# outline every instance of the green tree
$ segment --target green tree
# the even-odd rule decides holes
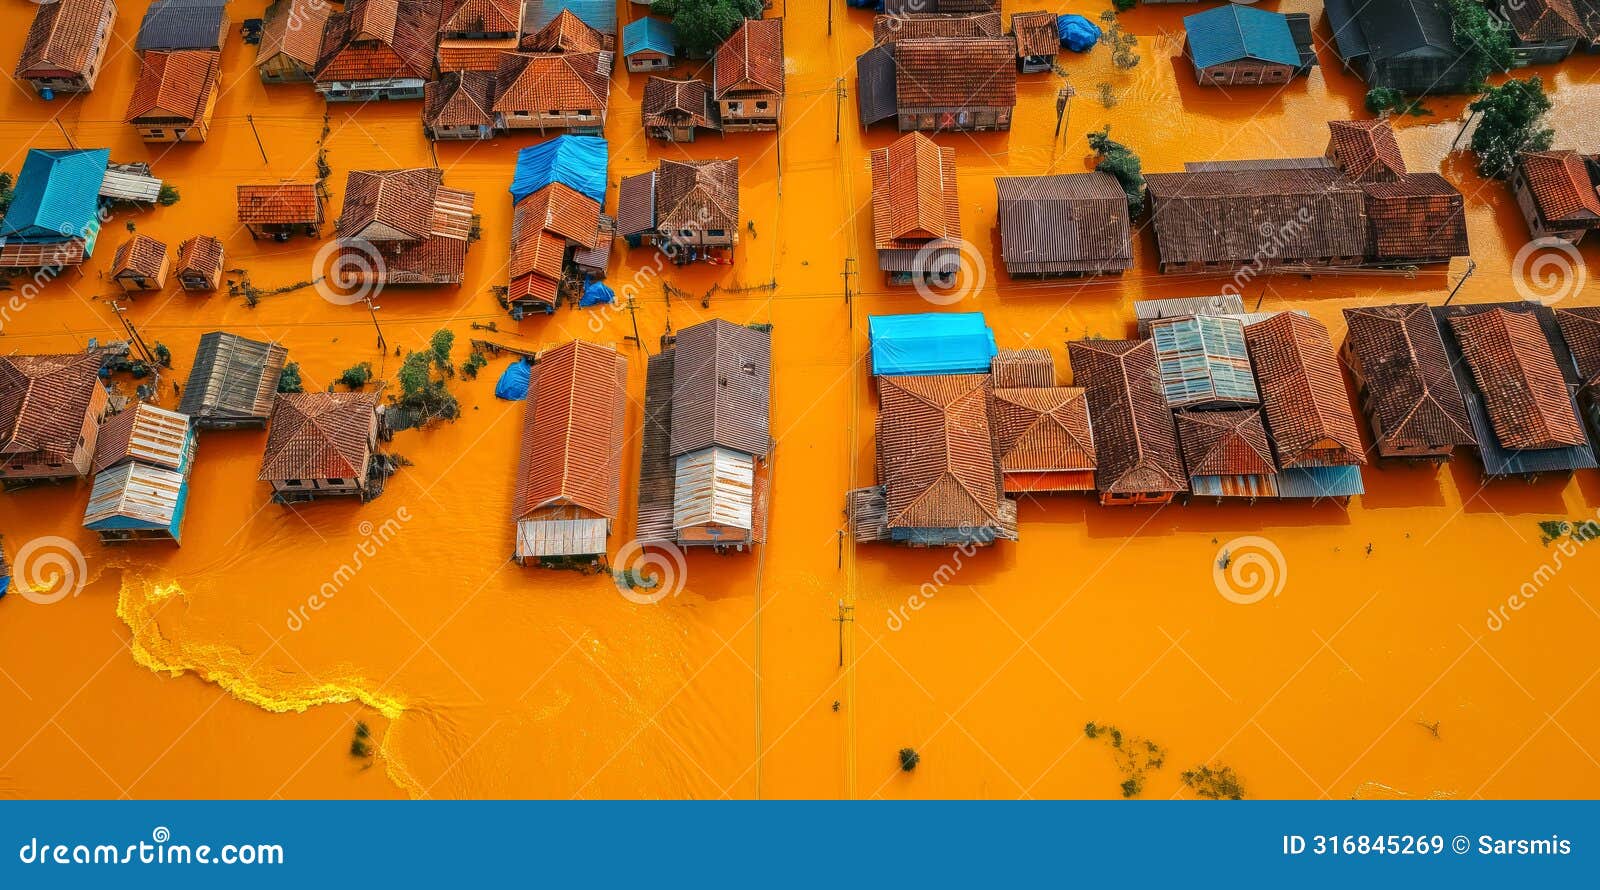
[[[176,187],[169,183],[163,183],[158,193],[157,202],[163,206],[171,206],[179,202],[181,196],[179,191]]]
[[[910,772],[914,771],[920,762],[920,755],[914,748],[906,747],[899,750],[898,757],[900,768],[905,772]]]
[[[694,54],[706,54],[711,52],[734,32],[745,18],[760,18],[763,10],[762,0],[658,0],[651,6],[653,14],[671,17],[684,50]]]
[[[1122,28],[1113,10],[1104,10],[1099,17],[1103,25],[1101,41],[1110,47],[1114,65],[1120,70],[1128,70],[1138,66],[1141,57],[1133,51],[1137,44],[1136,36],[1126,33]]]
[[[356,365],[346,369],[339,378],[338,382],[351,390],[361,390],[372,378],[373,369],[370,362],[362,362]]]
[[[1490,74],[1511,70],[1513,59],[1510,30],[1506,22],[1492,14],[1480,0],[1448,0],[1448,10],[1451,20],[1453,41],[1462,52],[1462,62],[1468,69],[1468,92],[1478,92],[1484,88],[1486,79]]]
[[[282,369],[277,387],[278,393],[298,393],[303,391],[303,385],[298,362],[288,362]]]
[[[0,214],[3,214],[9,207],[13,199],[14,187],[14,179],[11,173],[5,172],[0,172]]]
[[[453,366],[451,360],[451,354],[455,337],[454,333],[448,329],[440,329],[432,335],[430,342],[430,351],[435,367],[443,373],[453,373]]]
[[[1124,145],[1109,138],[1110,124],[1101,130],[1090,133],[1087,137],[1090,146],[1100,157],[1095,169],[1115,176],[1121,184],[1127,197],[1130,215],[1137,215],[1143,209],[1145,180],[1142,174],[1142,163],[1139,157]]]
[[[1549,148],[1553,139],[1553,130],[1542,125],[1544,117],[1553,105],[1545,93],[1540,76],[1525,79],[1512,79],[1496,87],[1489,88],[1468,107],[1482,116],[1471,140],[1471,149],[1477,157],[1478,170],[1483,176],[1503,179],[1510,175],[1519,154],[1531,151],[1542,151]]]

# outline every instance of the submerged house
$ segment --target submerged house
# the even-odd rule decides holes
[[[84,520],[84,527],[96,532],[103,544],[150,540],[180,541],[197,436],[187,416],[146,403],[137,403],[106,421],[102,426],[94,457],[95,478]]]
[[[1600,307],[1579,307],[1556,310],[1555,315],[1580,382],[1579,401],[1588,418],[1592,436],[1600,437]]]
[[[769,427],[771,367],[770,333],[716,319],[678,331],[671,346],[649,359],[636,538],[641,542],[741,550],[765,542],[773,443]]]
[[[220,54],[210,50],[185,50],[172,52],[152,51],[141,55],[140,74],[134,85],[125,119],[146,142],[202,142],[206,140],[217,96]]]
[[[1195,297],[1185,297],[1135,301],[1134,306],[1138,336],[1142,339],[1150,337],[1150,326],[1160,319],[1190,316],[1244,315],[1243,297],[1235,293]]]
[[[511,234],[510,284],[507,301],[515,308],[552,312],[558,304],[569,251],[595,249],[601,236],[601,207],[596,200],[558,181],[549,183],[515,204]]]
[[[1003,489],[1006,494],[1081,491],[1093,491],[1097,453],[1084,388],[1056,386],[1053,360],[1047,350],[1006,350],[997,355],[992,366],[993,390],[990,405],[990,420]]]
[[[1369,423],[1380,458],[1447,460],[1456,447],[1477,444],[1464,401],[1432,312],[1422,303],[1344,309],[1347,334],[1340,352],[1355,381],[1358,401]]]
[[[1265,419],[1277,459],[1279,496],[1286,498],[1332,498],[1343,501],[1364,491],[1360,469],[1366,460],[1356,420],[1332,342],[1324,325],[1299,312],[1280,312],[1245,327],[1246,342],[1255,371]]]
[[[1184,17],[1186,36],[1185,55],[1190,59],[1198,83],[1202,85],[1226,85],[1283,84],[1317,64],[1308,15],[1299,12],[1299,28],[1291,28],[1291,16],[1233,3],[1229,3]]]
[[[603,51],[610,53],[614,51],[614,25],[604,31],[590,24],[569,8],[560,8],[549,21],[524,34],[519,41],[519,49],[524,52],[541,53],[582,53]]]
[[[949,287],[960,264],[960,211],[955,172],[955,148],[939,146],[921,133],[909,133],[885,148],[871,152],[873,242],[878,255],[878,264],[892,286],[926,282]]]
[[[1080,340],[1067,343],[1075,381],[1085,389],[1098,457],[1094,483],[1103,505],[1166,504],[1176,495],[1189,490],[1173,416],[1158,387],[1158,371],[1153,343],[1148,340]]]
[[[229,21],[226,10],[227,0],[153,0],[142,19],[134,49],[141,54],[151,51],[204,50],[221,52],[229,33]]]
[[[0,480],[27,479],[64,479],[89,475],[99,434],[110,400],[99,379],[101,359],[98,353],[65,354],[0,356]]]
[[[117,17],[117,8],[113,0],[56,0],[56,2],[37,4],[13,75],[16,79],[27,81],[42,98],[49,99],[56,93],[77,93],[91,91],[99,76]]]
[[[877,424],[877,485],[847,493],[847,511],[854,538],[859,542],[883,541],[913,546],[973,547],[991,544],[997,539],[1017,540],[1017,504],[1002,492],[988,413],[991,383],[988,374],[939,374],[919,376],[882,376],[877,379],[880,406]]]
[[[238,185],[236,189],[238,218],[254,239],[270,238],[279,241],[288,241],[295,233],[317,238],[323,219],[323,208],[318,184],[314,182],[284,182],[275,184],[260,184]]]
[[[462,139],[489,139],[495,134],[496,120],[493,110],[494,77],[492,73],[478,70],[464,70],[442,74],[439,80],[427,83],[424,93],[423,120],[425,133],[430,140]]]
[[[1575,245],[1581,242],[1588,231],[1600,227],[1600,196],[1584,156],[1571,149],[1539,152],[1522,152],[1517,158],[1511,177],[1511,187],[1533,238],[1558,238]]]
[[[631,73],[645,73],[667,69],[673,65],[678,51],[678,39],[676,29],[672,23],[663,19],[645,16],[630,23],[623,28],[623,56],[626,69]]]
[[[608,51],[577,51],[545,54],[502,53],[494,74],[495,91],[492,107],[496,128],[505,131],[524,129],[568,131],[579,134],[600,134],[605,124],[611,81],[612,54]]]
[[[263,83],[302,83],[311,81],[320,55],[324,31],[333,7],[324,0],[274,0],[267,8],[264,15],[260,42],[257,47],[256,68]]]
[[[0,221],[0,268],[59,268],[78,265],[91,255],[101,227],[100,190],[106,176],[109,153],[106,149],[47,150],[29,149],[14,185],[11,202]]]
[[[1388,266],[1450,262],[1450,258],[1470,254],[1463,197],[1457,188],[1436,172],[1409,172],[1388,119],[1381,119],[1329,122],[1330,140],[1325,157],[1364,193],[1367,222],[1367,264]]]
[[[224,249],[221,241],[210,235],[197,235],[180,243],[174,272],[184,290],[194,292],[214,291],[220,286],[224,265]]]
[[[134,233],[116,249],[109,277],[125,291],[163,290],[171,266],[166,244],[141,233]]]
[[[1009,130],[1017,95],[1016,40],[995,38],[931,37],[902,39],[876,46],[857,59],[857,102],[863,127],[892,117],[901,131],[964,131]]]
[[[1260,400],[1244,335],[1244,325],[1237,317],[1204,315],[1184,316],[1150,321],[1149,333],[1156,356],[1161,392],[1167,404],[1174,409],[1210,407],[1239,408],[1257,405]]]
[[[1384,87],[1412,95],[1460,93],[1471,87],[1471,64],[1464,49],[1454,41],[1452,24],[1444,0],[1393,0],[1389,2],[1369,2],[1365,0],[1325,0],[1324,6],[1337,51],[1348,71],[1365,80],[1369,88]]]
[[[1252,407],[1220,410],[1180,410],[1175,413],[1176,428],[1192,496],[1222,498],[1240,497],[1250,499],[1279,497],[1277,471],[1260,409]]]
[[[1133,265],[1127,198],[1118,180],[1108,173],[1091,172],[1037,176],[996,177],[998,223],[1001,236],[1001,255],[1009,276],[1020,277],[1119,275]]]
[[[287,359],[287,349],[279,344],[253,340],[229,332],[213,331],[202,335],[179,404],[179,412],[191,418],[196,428],[210,430],[266,427],[273,408],[280,376]]]
[[[492,73],[497,66],[501,52],[516,52],[521,33],[524,10],[521,0],[445,0],[438,30],[437,63],[441,74],[468,71]]]
[[[632,245],[650,243],[659,246],[670,245],[669,256],[678,264],[702,260],[717,263],[729,263],[738,240],[739,212],[739,181],[738,158],[710,160],[661,160],[657,170],[624,177],[619,184],[616,233]]]
[[[1500,303],[1435,307],[1434,311],[1455,373],[1466,399],[1486,478],[1521,476],[1528,479],[1597,467],[1596,454],[1581,422],[1575,394],[1582,381],[1552,310],[1536,303]]]
[[[745,20],[733,34],[718,47],[713,57],[713,77],[714,97],[723,129],[728,132],[776,131],[779,127],[785,90],[784,79],[783,18]]]
[[[717,118],[710,85],[699,79],[675,80],[653,76],[647,80],[641,104],[642,124],[648,136],[670,142],[688,143],[695,141],[697,131],[702,129],[720,131],[721,127]]]
[[[259,480],[271,484],[274,502],[291,503],[332,496],[358,496],[364,501],[376,495],[381,487],[373,477],[382,408],[376,394],[353,392],[278,393],[274,402]]]
[[[618,516],[622,450],[625,444],[627,361],[612,349],[584,341],[573,341],[541,352],[531,370],[513,513],[516,541],[514,557],[521,565],[604,558],[611,525]]]
[[[345,253],[376,254],[382,262],[370,263],[370,283],[381,285],[457,285],[462,281],[473,222],[474,194],[442,185],[442,171],[436,168],[410,168],[384,171],[364,170],[351,171],[347,180],[342,213],[335,226]]]
[[[440,9],[437,0],[349,0],[344,9],[328,18],[313,79],[317,91],[328,101],[359,101],[421,98],[433,70],[434,48],[439,28]]]
[[[1587,49],[1597,30],[1576,5],[1583,0],[1497,0],[1497,10],[1510,30],[1514,67],[1558,63],[1571,54],[1581,42]]]
[[[1017,45],[1017,66],[1021,73],[1036,73],[1052,71],[1056,57],[1059,53],[1061,42],[1055,13],[1047,11],[1016,12],[1012,16],[1012,33]]]

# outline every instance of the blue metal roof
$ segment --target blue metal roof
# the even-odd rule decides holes
[[[1343,466],[1303,467],[1281,469],[1277,477],[1278,496],[1282,498],[1345,498],[1364,493],[1364,488],[1360,466]]]
[[[871,366],[873,375],[915,375],[988,373],[997,348],[993,333],[981,313],[923,313],[902,315],[870,316],[869,321]]]
[[[1200,69],[1248,58],[1266,62],[1299,67],[1301,59],[1285,15],[1232,3],[1185,17],[1184,21],[1194,65]]]
[[[661,19],[646,17],[633,21],[623,28],[623,52],[625,57],[641,52],[656,52],[671,56],[676,55],[677,41],[677,32],[672,23]]]
[[[617,5],[615,0],[528,0],[525,7],[524,33],[533,33],[547,25],[564,10],[570,10],[589,26],[605,34],[615,35],[617,31]]]
[[[546,142],[523,148],[518,152],[511,191],[514,204],[555,180],[603,203],[607,184],[608,157],[606,140],[599,137],[564,134]]]
[[[60,150],[31,149],[28,153],[14,187],[12,202],[0,224],[0,236],[36,243],[58,243],[73,237],[84,238],[87,252],[91,248],[98,230],[99,191],[103,182],[109,157],[108,149]]]

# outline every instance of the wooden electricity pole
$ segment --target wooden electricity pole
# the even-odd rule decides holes
[[[839,600],[837,617],[832,620],[838,624],[838,664],[841,668],[845,665],[844,650],[844,626],[846,622],[850,622],[854,620],[852,616],[854,606],[845,604],[844,600]]]
[[[1469,259],[1469,264],[1463,275],[1451,292],[1444,303],[1444,305],[1448,306],[1468,279],[1473,275],[1476,269],[1476,264],[1475,260]]]
[[[253,115],[247,114],[247,122],[251,129],[263,161],[264,165],[270,163],[263,144],[253,121]]]

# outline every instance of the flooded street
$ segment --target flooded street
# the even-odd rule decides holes
[[[630,361],[629,441],[612,552],[632,538],[645,360],[663,334],[711,317],[772,324],[774,474],[769,542],[754,554],[691,553],[681,591],[653,606],[626,601],[607,576],[516,567],[511,509],[524,408],[492,394],[506,357],[451,385],[465,411],[460,421],[398,434],[388,447],[410,461],[374,502],[275,506],[258,474],[264,431],[202,433],[182,546],[103,547],[82,527],[87,481],[0,495],[7,554],[40,535],[70,538],[88,558],[82,594],[43,607],[12,594],[0,606],[0,797],[1115,797],[1135,770],[1148,798],[1191,795],[1179,775],[1202,764],[1231,766],[1250,797],[1600,797],[1600,548],[1559,557],[1538,522],[1592,518],[1600,507],[1600,473],[1484,486],[1470,454],[1442,467],[1371,466],[1353,503],[1101,508],[1085,495],[1022,500],[1019,541],[972,553],[852,545],[843,534],[845,491],[872,483],[875,398],[864,363],[868,315],[938,309],[984,311],[1001,347],[1049,348],[1066,378],[1066,339],[1132,336],[1134,300],[1217,293],[1223,279],[1157,273],[1153,236],[1141,230],[1132,272],[1096,283],[1011,281],[998,263],[966,271],[974,292],[948,308],[885,284],[872,253],[869,154],[899,134],[856,125],[854,57],[871,46],[872,15],[834,0],[832,36],[823,0],[783,1],[787,93],[782,134],[705,135],[689,146],[646,141],[638,123],[645,78],[616,66],[607,131],[611,185],[668,157],[739,157],[743,230],[733,266],[658,267],[652,249],[616,247],[607,282],[637,305],[510,320],[490,289],[507,284],[513,157],[533,136],[429,147],[416,101],[326,106],[308,85],[264,87],[235,28],[223,53],[223,92],[206,144],[145,145],[122,120],[138,64],[131,47],[144,3],[121,7],[104,74],[93,94],[43,103],[20,81],[0,97],[0,168],[15,174],[28,147],[108,147],[115,162],[146,161],[183,195],[176,206],[117,212],[91,259],[4,320],[0,352],[64,352],[125,336],[110,303],[118,296],[143,337],[173,351],[159,404],[172,408],[201,334],[218,329],[285,344],[312,392],[363,360],[394,386],[397,347],[420,350],[441,326],[455,331],[459,362],[474,337],[534,350],[579,337],[616,346]],[[1200,89],[1181,53],[1182,4],[1124,14],[1143,61],[1118,73],[1105,49],[1060,59],[1075,93],[1061,140],[1054,140],[1058,75],[1024,75],[1011,132],[936,137],[957,151],[964,237],[997,260],[994,176],[1084,171],[1092,162],[1083,135],[1106,125],[1155,172],[1182,170],[1183,161],[1322,155],[1332,120],[1366,117],[1363,84],[1339,69],[1317,1],[1283,0],[1267,7],[1314,13],[1322,67],[1283,88]],[[331,168],[328,236],[350,170],[440,165],[446,186],[474,191],[484,237],[471,247],[461,288],[385,289],[376,316],[389,349],[380,352],[366,307],[332,305],[309,286],[260,299],[168,290],[128,300],[105,275],[128,224],[170,245],[199,233],[223,239],[229,276],[268,291],[312,280],[319,241],[254,242],[235,220],[234,185],[315,179],[319,148]],[[1456,141],[1464,102],[1430,99],[1432,114],[1394,122],[1411,170],[1438,170],[1465,193],[1475,268],[1455,302],[1517,300],[1512,260],[1529,236],[1507,187],[1480,179]],[[1463,260],[1422,272],[1271,277],[1245,288],[1248,307],[1308,310],[1343,341],[1342,307],[1396,301],[1442,302],[1467,269]],[[1536,72],[1554,89],[1556,148],[1600,146],[1600,57],[1577,57]],[[1220,548],[1255,535],[1281,550],[1282,591],[1246,606],[1220,596],[1213,578]],[[1159,747],[1163,764],[1129,764],[1089,722]],[[0,58],[16,59],[34,5],[7,5]],[[372,728],[373,757],[349,753],[358,720]],[[922,754],[915,774],[900,773],[895,753],[908,745]],[[1096,17],[1108,3],[1070,0],[1056,10]],[[232,3],[234,22],[260,15],[262,0]],[[1600,305],[1594,281],[1562,305]],[[1529,583],[1536,592],[1519,610],[1499,610]],[[624,23],[647,8],[623,3]]]

